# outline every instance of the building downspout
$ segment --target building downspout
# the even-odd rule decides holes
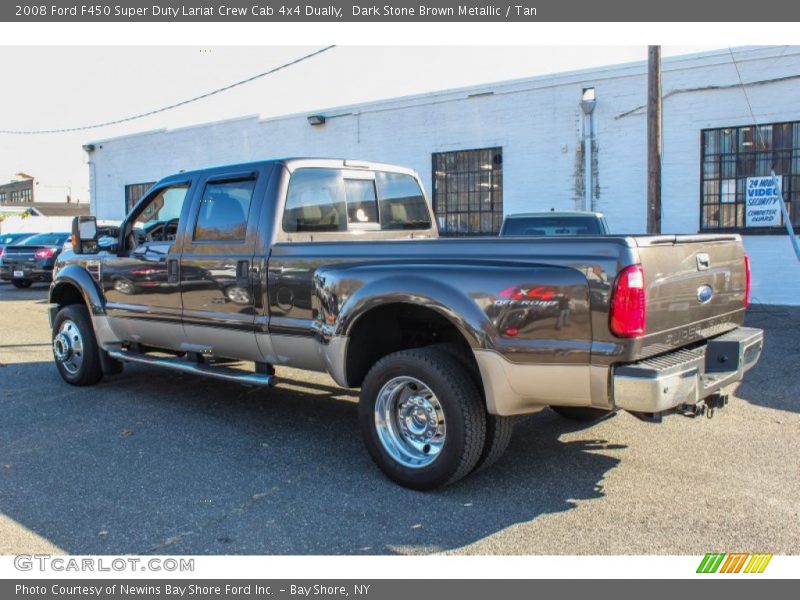
[[[97,215],[96,181],[96,172],[94,158],[94,153],[97,147],[93,144],[86,144],[81,147],[87,155],[87,164],[90,174],[89,198],[90,214]]]
[[[584,88],[583,91],[580,105],[584,116],[583,123],[583,130],[584,186],[584,195],[581,210],[594,210],[593,177],[592,173],[594,130],[593,123],[593,113],[596,103],[595,92],[595,88]]]

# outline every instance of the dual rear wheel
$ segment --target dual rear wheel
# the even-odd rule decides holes
[[[403,486],[420,490],[429,490],[455,482],[473,471],[489,465],[502,455],[509,442],[513,423],[511,419],[486,414],[485,404],[473,373],[458,355],[446,348],[435,346],[396,352],[383,358],[372,367],[362,385],[359,407],[359,418],[362,435],[370,455],[379,467],[389,478]]]

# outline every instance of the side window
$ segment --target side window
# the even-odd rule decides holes
[[[343,179],[340,172],[334,169],[306,168],[296,170],[290,179],[283,221],[283,227],[285,232],[326,232],[347,231],[347,214]]]
[[[170,242],[174,240],[178,230],[179,221],[184,202],[189,188],[188,185],[178,185],[162,189],[153,197],[149,200],[135,219],[133,223],[133,238],[129,244],[131,248],[149,242],[166,241]]]
[[[254,179],[243,180],[211,182],[206,185],[200,203],[193,237],[194,241],[208,241],[241,242],[245,240],[248,219],[255,183]]]
[[[396,230],[429,229],[431,225],[429,210],[417,180],[412,176],[400,173],[378,172],[375,176],[379,194],[381,229],[386,230]]]
[[[351,229],[379,229],[377,198],[373,179],[344,179],[345,186],[348,222]]]

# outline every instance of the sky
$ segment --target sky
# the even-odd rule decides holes
[[[40,186],[39,199],[65,199],[67,194],[88,203],[88,169],[82,145],[92,141],[163,128],[173,128],[249,115],[275,116],[432,91],[647,59],[645,46],[407,47],[341,46],[285,70],[212,97],[170,111],[123,124],[70,133],[31,135],[0,134],[0,181],[6,181],[20,171],[36,176]],[[255,75],[319,49],[321,46],[196,47],[34,47],[0,47],[0,62],[3,66],[4,87],[0,109],[0,130],[60,129],[100,123],[137,114],[178,102]],[[664,57],[714,49],[710,46],[663,46]]]

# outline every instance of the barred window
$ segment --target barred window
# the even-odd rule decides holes
[[[783,218],[769,226],[756,226],[746,220],[746,206],[747,188],[762,183],[756,178],[768,178],[774,168],[793,226],[800,226],[800,122],[781,123],[711,129],[703,130],[701,134],[701,172],[700,231],[745,231],[749,233],[783,233]]]
[[[502,147],[438,153],[433,154],[433,205],[441,236],[453,236],[495,235],[499,232],[503,217],[502,184]]]

